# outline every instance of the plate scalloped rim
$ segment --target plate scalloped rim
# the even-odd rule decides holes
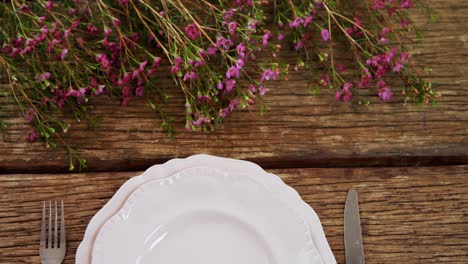
[[[286,196],[293,202],[297,203],[302,207],[300,212],[311,226],[313,243],[320,254],[323,263],[335,264],[336,262],[325,236],[318,217],[314,210],[302,199],[296,190],[286,184],[276,175],[264,171],[261,167],[254,163],[246,161],[219,157],[203,154],[199,154],[182,159],[172,159],[163,164],[154,165],[140,175],[131,178],[123,184],[109,201],[92,218],[86,229],[84,237],[77,250],[76,259],[77,264],[91,264],[91,251],[93,247],[95,239],[100,229],[104,224],[108,220],[120,209],[134,190],[149,181],[168,177],[187,168],[203,165],[213,168],[234,170],[233,171],[251,174],[254,173],[258,176],[263,176],[263,180],[268,180],[272,186],[277,186],[281,193]]]

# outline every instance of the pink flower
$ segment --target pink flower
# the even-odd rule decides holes
[[[153,61],[152,67],[156,68],[159,67],[162,60],[162,58],[158,57],[156,57]]]
[[[388,39],[384,37],[380,37],[378,40],[379,43],[384,44],[388,43]]]
[[[281,41],[282,40],[284,39],[284,35],[282,34],[278,34],[277,39]]]
[[[294,50],[299,50],[303,48],[304,46],[303,42],[300,40],[296,42],[294,48],[296,49]]]
[[[105,85],[98,85],[94,92],[94,96],[95,94],[96,96],[103,93],[105,88]]]
[[[375,10],[379,10],[384,9],[386,5],[384,1],[385,0],[375,0],[373,4],[373,9]]]
[[[400,7],[405,9],[406,8],[410,8],[414,7],[412,0],[402,0],[400,4]]]
[[[20,9],[21,12],[26,13],[30,13],[31,11],[31,9],[28,5],[24,4],[23,4]]]
[[[396,63],[393,67],[393,69],[392,67],[393,72],[401,72],[403,70],[404,66],[404,65],[400,63]]]
[[[193,71],[189,71],[191,72],[187,72],[184,76],[183,80],[185,81],[192,80],[196,80],[197,78],[197,74]]]
[[[105,28],[104,31],[104,33],[105,37],[109,37],[111,35],[112,31],[113,30],[109,28]]]
[[[313,18],[312,16],[308,16],[304,19],[303,24],[304,25],[302,26],[307,27],[311,22],[312,24]]]
[[[346,92],[350,92],[350,90],[353,86],[353,84],[351,83],[345,83],[343,87],[343,91]]]
[[[113,25],[114,27],[118,27],[118,26],[120,23],[120,19],[116,18],[114,18],[113,21]]]
[[[46,18],[45,16],[41,16],[38,18],[38,22],[40,26],[41,25],[45,22]]]
[[[292,28],[297,28],[303,24],[304,20],[302,18],[298,17],[297,17],[289,23],[289,27]]]
[[[222,48],[226,50],[230,48],[233,44],[232,40],[224,38],[225,37],[218,37],[217,40],[216,45],[218,48]]]
[[[89,23],[87,27],[88,32],[92,34],[95,34],[99,32],[98,28],[96,27],[91,23]]]
[[[77,10],[76,8],[71,8],[69,11],[69,15],[72,16],[74,16],[76,14]]]
[[[26,135],[26,139],[28,142],[32,142],[31,143],[36,141],[37,135],[35,131],[33,131],[35,130],[31,131]]]
[[[328,87],[330,85],[329,80],[329,76],[322,73],[320,76],[320,84],[323,86]]]
[[[343,100],[344,102],[348,102],[348,101],[352,100],[353,96],[351,92],[345,92],[344,97],[343,95]]]
[[[406,19],[402,19],[400,23],[400,27],[403,29],[406,29],[411,23],[411,21]]]
[[[256,32],[256,28],[259,24],[259,21],[255,20],[249,20],[248,23],[248,29],[253,30],[251,31]]]
[[[335,68],[337,71],[338,72],[340,73],[346,70],[346,69],[345,65],[341,64],[337,64],[336,63]]]
[[[352,100],[353,96],[353,95],[350,89],[354,86],[353,85],[352,83],[345,83],[342,90],[338,90],[335,95],[335,99],[339,101],[341,100],[345,102]]]
[[[246,56],[246,47],[243,43],[239,43],[236,48],[236,49],[238,56],[242,58]]]
[[[36,111],[32,108],[30,108],[26,111],[25,115],[25,119],[30,122],[32,122],[36,115]]]
[[[136,89],[135,91],[135,95],[141,97],[145,96],[144,95],[144,87],[143,85],[139,85]]]
[[[174,65],[178,66],[184,62],[184,60],[180,58],[176,57],[175,59],[174,57],[174,63],[173,61]]]
[[[363,75],[361,78],[360,82],[358,84],[358,88],[360,88],[369,87],[370,83],[371,79],[372,81],[372,76],[368,75]]]
[[[241,58],[240,60],[239,58],[236,62],[236,67],[240,69],[244,67],[245,64],[245,60]]]
[[[267,46],[269,42],[270,36],[271,38],[271,34],[268,30],[262,37],[262,42],[263,46]]]
[[[49,11],[51,11],[53,7],[53,2],[49,0],[45,2],[45,9]]]
[[[228,79],[233,78],[239,78],[239,68],[235,67],[237,66],[234,66],[230,67],[226,73],[226,76]]]
[[[59,57],[61,60],[64,60],[66,56],[68,53],[68,49],[64,48],[64,50],[63,48],[60,54]]]
[[[6,44],[4,44],[1,50],[2,53],[7,54],[11,53],[13,49],[12,48],[10,45]]]
[[[378,88],[382,88],[386,87],[386,85],[385,81],[381,80],[379,80],[376,84],[376,85]]]
[[[201,66],[205,65],[205,61],[203,60],[197,60],[194,65],[194,68],[197,68]]]
[[[400,56],[400,59],[402,63],[404,63],[408,60],[409,56],[410,55],[406,52],[402,52]]]
[[[189,38],[193,40],[194,40],[200,37],[201,35],[199,30],[195,23],[191,23],[193,24],[190,24],[185,27],[185,31]]]
[[[226,91],[228,92],[232,91],[236,84],[236,81],[233,79],[229,79],[231,80],[226,81]]]
[[[343,92],[342,90],[338,90],[335,94],[335,99],[338,101],[340,101],[342,96]]]
[[[209,47],[208,46],[207,51],[209,55],[213,55],[216,54],[216,53],[218,49],[217,47]]]
[[[49,72],[45,72],[41,74],[36,77],[36,81],[39,82],[41,82],[47,80],[51,77],[51,73]]]
[[[234,33],[235,33],[236,29],[237,31],[238,26],[236,22],[234,20],[232,23],[231,21],[228,25],[228,29],[231,34]]]
[[[381,30],[380,34],[381,36],[385,36],[387,34],[391,31],[389,28],[385,27]]]
[[[276,69],[273,71],[269,69],[265,69],[262,74],[261,79],[262,82],[266,80],[276,80],[276,79],[279,74],[279,70],[277,69]]]
[[[391,100],[393,96],[393,94],[389,88],[387,87],[382,87],[379,91],[379,96],[382,101],[387,102]]]
[[[386,53],[385,54],[385,60],[388,64],[389,63],[395,58],[396,54],[396,50],[397,49],[393,48],[391,50]]]
[[[266,94],[266,92],[270,91],[268,90],[270,89],[266,88],[262,85],[261,84],[258,88],[259,92],[259,95],[262,96]]]
[[[324,41],[328,41],[330,39],[330,35],[328,30],[326,29],[322,29],[321,34],[321,36]]]

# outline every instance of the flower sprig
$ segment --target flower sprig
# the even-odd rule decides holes
[[[305,67],[312,70],[312,82],[316,88],[324,87],[335,90],[336,99],[342,101],[350,101],[357,96],[359,103],[369,103],[360,96],[367,90],[376,89],[381,101],[387,102],[392,100],[395,90],[390,87],[387,81],[397,75],[403,82],[400,92],[408,100],[412,100],[416,103],[431,103],[440,95],[433,90],[430,83],[422,79],[414,66],[410,56],[404,45],[413,42],[408,36],[410,31],[420,32],[410,18],[409,11],[417,7],[426,12],[432,21],[435,17],[434,12],[423,1],[403,0],[379,0],[348,3],[336,0],[303,2],[303,1],[283,1],[274,18],[280,29],[279,35],[283,36],[283,32],[288,32],[295,48],[301,56],[297,65]],[[335,51],[337,42],[346,43],[351,55],[355,72],[359,73],[357,77],[350,77],[344,64],[340,63]]]
[[[159,85],[162,77],[169,76],[176,85],[177,93],[183,96],[186,130],[212,130],[236,109],[259,104],[262,111],[262,98],[269,90],[269,82],[286,76],[289,65],[282,62],[278,54],[288,39],[298,54],[297,70],[303,67],[311,71],[311,82],[314,86],[334,89],[336,100],[365,102],[361,91],[375,91],[382,102],[390,101],[396,91],[387,81],[397,75],[404,83],[400,92],[408,99],[418,103],[429,103],[439,96],[432,88],[431,84],[420,77],[404,44],[410,42],[408,31],[421,32],[410,19],[410,11],[420,7],[432,20],[435,14],[422,0],[383,0],[365,1],[360,5],[346,1],[328,0],[299,1],[205,0],[97,0],[39,1],[3,0],[0,4],[1,23],[0,34],[0,65],[10,84],[5,92],[14,98],[27,121],[31,123],[33,129],[27,133],[26,140],[32,142],[40,138],[49,146],[63,145],[67,151],[71,169],[87,165],[78,152],[68,145],[64,136],[73,124],[61,116],[62,111],[70,111],[78,122],[86,120],[96,123],[87,105],[93,97],[106,96],[119,99],[123,107],[133,103],[135,98],[145,98],[151,108],[162,117],[161,127],[172,137],[174,133],[173,120],[165,114],[164,105],[169,99],[167,92]],[[351,52],[355,75],[350,77],[350,71],[338,60],[336,43],[345,43]]]

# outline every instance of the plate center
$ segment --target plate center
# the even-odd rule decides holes
[[[149,236],[144,238],[144,249],[139,256],[137,262],[142,264],[153,263],[182,264],[190,263],[197,264],[217,264],[221,263],[228,264],[277,264],[273,255],[270,247],[262,236],[256,232],[254,228],[237,218],[223,213],[211,211],[196,211],[177,216],[166,225],[158,226],[151,231]]]

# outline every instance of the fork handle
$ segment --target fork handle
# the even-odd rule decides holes
[[[61,262],[47,261],[42,261],[42,264],[61,264]]]

